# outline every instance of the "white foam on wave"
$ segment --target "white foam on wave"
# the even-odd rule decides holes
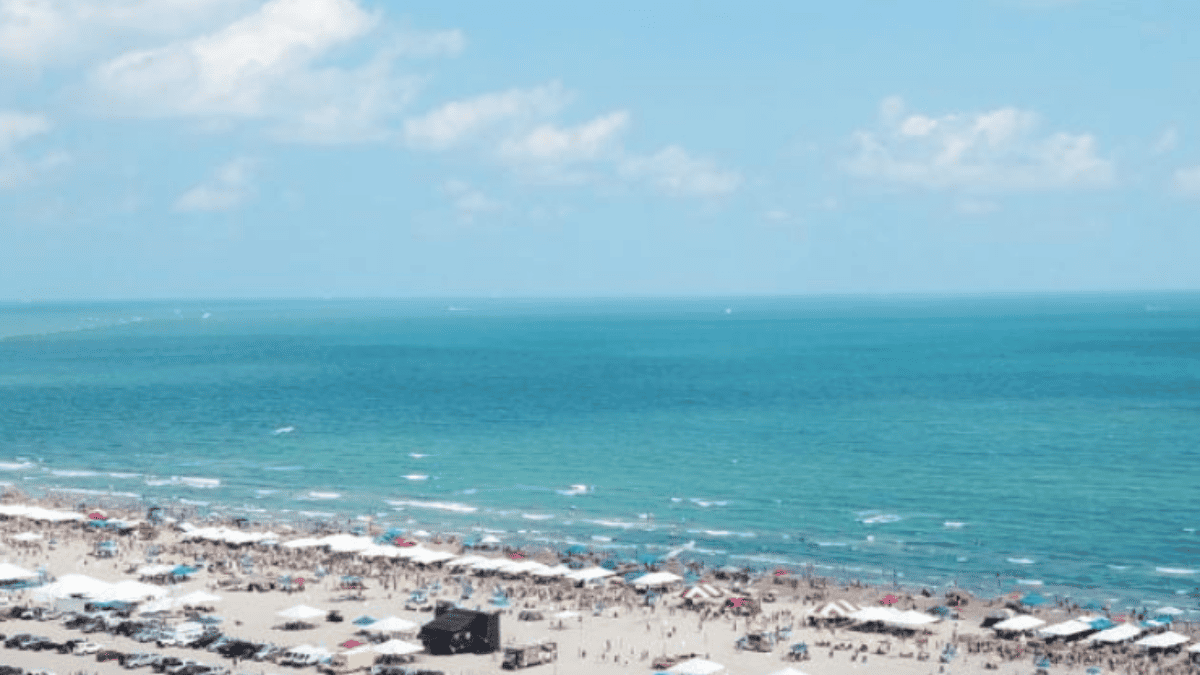
[[[220,479],[214,479],[194,477],[185,477],[173,476],[168,479],[161,479],[147,478],[145,482],[146,486],[156,486],[179,485],[196,488],[210,489],[220,487]]]
[[[1179,574],[1183,575],[1196,574],[1198,570],[1181,568],[1161,567],[1156,567],[1157,572],[1165,574]]]
[[[682,498],[672,497],[671,500],[672,502],[677,503],[682,502]]]
[[[1108,568],[1116,570],[1124,570],[1129,569],[1129,566],[1119,565],[1113,565],[1109,564],[1111,565],[1107,565]]]
[[[410,474],[402,477],[409,480],[426,480],[430,477],[428,475],[418,474]]]
[[[299,511],[300,514],[306,516],[310,517],[327,518],[333,517],[335,514],[327,512],[309,511]]]
[[[1007,561],[1011,563],[1018,564],[1034,564],[1035,561],[1027,558],[1008,558]]]
[[[51,470],[50,473],[55,476],[62,477],[89,477],[98,476],[99,472],[88,470]]]
[[[731,555],[730,558],[733,559],[752,560],[750,561],[778,564],[782,564],[797,565],[796,561],[784,558],[771,556],[755,555]]]
[[[279,435],[293,432],[296,428],[292,426],[287,426],[285,427],[278,428],[273,431],[273,435]]]
[[[10,462],[0,462],[0,470],[8,470],[13,471],[33,468],[34,464],[27,462],[14,463]]]
[[[726,501],[713,501],[705,500],[698,498],[689,498],[688,502],[689,501],[702,507],[717,506],[725,506],[729,503]]]
[[[297,465],[295,466],[267,467],[264,467],[264,470],[273,471],[292,471],[303,470],[305,467]]]
[[[141,474],[135,473],[109,472],[107,475],[114,478],[130,479],[137,478]]]
[[[536,514],[522,513],[521,517],[530,520],[545,520],[552,519],[554,516],[550,514]]]
[[[177,501],[184,504],[198,506],[208,506],[211,502],[191,500],[185,498],[181,498]]]
[[[564,490],[555,490],[559,495],[571,496],[583,494],[590,492],[588,486],[581,484],[570,485],[570,489]]]
[[[413,458],[423,458],[428,456],[427,454],[421,453],[409,453],[409,456]]]
[[[341,494],[334,492],[327,492],[311,491],[296,499],[303,500],[333,500],[341,498]]]
[[[957,559],[958,562],[966,562],[968,561],[968,557],[964,556],[958,556]]]
[[[1044,582],[1040,580],[1036,580],[1018,579],[1016,583],[1023,585],[1038,586],[1044,585]]]
[[[604,519],[598,519],[594,520],[586,520],[584,521],[607,527],[614,527],[626,529],[637,527],[637,524],[614,520]]]
[[[407,506],[417,508],[424,508],[442,510],[464,513],[472,513],[478,511],[478,507],[470,506],[465,504],[449,502],[421,501],[413,500],[384,500],[389,504],[393,506],[402,507]]]
[[[55,491],[77,494],[82,494],[106,496],[114,496],[136,498],[141,498],[140,494],[129,492],[118,492],[102,490],[75,488],[55,488]]]
[[[848,544],[844,542],[816,542],[818,546],[829,547],[833,546],[834,547],[841,547],[848,546]]]
[[[591,535],[591,539],[595,541],[607,542],[611,542],[613,538],[609,537],[600,535]]]
[[[891,523],[900,521],[903,518],[894,514],[883,514],[859,519],[864,524],[870,524]]]
[[[944,521],[944,527],[951,528],[960,528],[965,526],[966,524],[965,522],[953,521]]]
[[[278,493],[280,491],[276,489],[255,489],[255,493],[261,496]]]

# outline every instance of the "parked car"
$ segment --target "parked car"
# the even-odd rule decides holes
[[[114,661],[120,662],[125,655],[121,652],[111,649],[101,649],[96,652],[96,659],[99,662]]]
[[[228,636],[220,635],[216,640],[212,641],[209,645],[205,647],[205,650],[209,652],[216,652],[226,645],[232,642],[234,640]]]
[[[166,667],[164,672],[168,675],[180,675],[184,670],[194,666],[205,666],[201,669],[207,669],[206,665],[194,660],[185,660],[178,664]]]
[[[16,648],[19,643],[25,640],[33,638],[33,635],[26,633],[19,633],[7,638],[4,642],[4,646],[7,648]]]
[[[63,654],[75,652],[80,645],[84,643],[84,640],[77,638],[72,638],[58,645],[58,651]]]
[[[57,649],[58,643],[48,637],[40,636],[36,638],[36,639],[26,643],[20,648],[35,651],[41,651],[47,649]]]
[[[261,647],[252,657],[255,661],[273,660],[281,654],[283,650],[272,643],[261,646]]]
[[[47,638],[40,636],[34,636],[32,635],[20,641],[16,645],[19,650],[28,650],[33,649],[35,645],[39,645],[45,642]]]
[[[197,649],[207,649],[207,647],[211,645],[222,637],[220,633],[209,633],[201,636],[188,644],[189,647]]]
[[[74,653],[83,655],[87,655],[97,653],[104,648],[103,646],[93,642],[87,641],[89,642],[83,642],[77,645],[74,650]]]
[[[139,653],[128,656],[125,660],[123,666],[128,669],[133,669],[151,665],[154,661],[156,655],[148,653]]]
[[[170,656],[164,656],[152,663],[152,667],[155,672],[165,672],[167,668],[182,664],[182,660],[176,657]]]

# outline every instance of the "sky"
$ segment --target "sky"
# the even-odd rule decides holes
[[[1200,4],[1187,0],[845,0],[841,2],[668,0],[594,3],[337,0],[0,0],[0,300],[31,300],[242,297],[583,296],[762,295],[1190,290],[1200,288],[1200,85]]]

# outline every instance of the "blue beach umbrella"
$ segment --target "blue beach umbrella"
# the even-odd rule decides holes
[[[363,626],[367,626],[372,624],[376,622],[376,619],[367,615],[365,615],[357,618],[352,621],[355,625]]]
[[[656,564],[659,560],[658,556],[651,554],[639,554],[636,558],[636,560],[639,564],[650,565]]]
[[[618,566],[618,562],[615,560],[610,558],[605,560],[601,562],[600,566],[606,569],[611,570],[615,570]]]
[[[586,554],[588,551],[587,547],[580,545],[572,545],[565,550],[568,555],[575,555]]]
[[[1098,667],[1091,667],[1086,671],[1087,675],[1102,675],[1102,670]]]
[[[1100,617],[1088,623],[1093,629],[1102,630],[1110,628],[1114,625],[1113,622],[1106,618]]]

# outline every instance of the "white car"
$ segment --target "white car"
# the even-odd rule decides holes
[[[74,653],[83,655],[86,654],[94,654],[103,648],[103,646],[93,642],[85,642],[75,647]]]

